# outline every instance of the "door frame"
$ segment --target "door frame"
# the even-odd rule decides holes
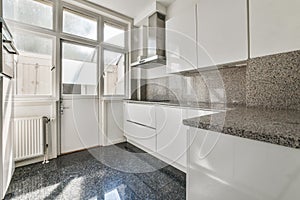
[[[68,97],[73,98],[89,98],[93,97],[98,100],[98,108],[97,112],[98,120],[97,118],[98,124],[98,129],[99,131],[100,119],[100,104],[99,100],[100,94],[100,84],[99,77],[101,64],[100,66],[100,57],[101,53],[100,46],[97,44],[88,42],[76,41],[75,39],[67,38],[60,38],[59,41],[59,63],[60,68],[59,70],[58,93],[59,99],[57,102],[57,111],[58,127],[57,134],[58,132],[57,143],[57,155],[61,155],[62,153],[61,149],[62,125],[62,103],[63,99],[62,88],[63,87],[62,82],[62,75],[63,65],[62,67],[63,53],[62,49],[63,47],[63,43],[66,43],[78,45],[85,46],[97,49],[97,82],[98,80],[97,87],[97,95],[85,95],[87,96],[73,95],[72,94]],[[99,138],[98,144],[101,145],[102,136],[101,135],[97,138]],[[97,132],[100,134],[100,131]]]

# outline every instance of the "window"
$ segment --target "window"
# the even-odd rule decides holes
[[[62,46],[62,74],[63,94],[92,95],[97,95],[97,49],[95,48],[64,42]]]
[[[50,29],[54,28],[53,27],[53,7],[51,3],[47,1],[39,0],[3,0],[3,6],[4,18],[6,18],[20,22],[28,24],[45,28]]]
[[[90,39],[97,40],[97,20],[80,14],[64,8],[63,13],[63,32],[71,34]]]
[[[117,46],[121,47],[125,47],[125,29],[116,25],[115,25],[108,23],[104,23],[104,42],[107,43]]]
[[[104,72],[103,76],[104,82],[104,95],[125,95],[125,55],[122,53],[115,52],[106,50],[104,50]]]
[[[25,30],[18,30],[13,32],[15,39],[16,45],[18,49],[20,54],[18,58],[16,70],[16,95],[52,95],[52,86],[53,64],[52,66],[53,58],[53,39],[51,38],[24,31]]]

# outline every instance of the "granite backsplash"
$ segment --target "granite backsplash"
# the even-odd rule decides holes
[[[246,101],[247,105],[252,106],[262,106],[268,108],[273,108],[295,110],[300,110],[300,50],[291,52],[279,54],[257,58],[251,59],[248,62],[246,77],[247,81],[246,86]]]
[[[283,109],[300,110],[300,50],[291,52],[250,59],[245,66],[224,68],[215,70],[192,73],[188,75],[173,75],[161,78],[145,80],[141,90],[142,92],[142,100],[159,100],[166,99],[176,101],[190,101],[207,102],[230,103],[237,103],[255,107],[260,106],[270,108]]]

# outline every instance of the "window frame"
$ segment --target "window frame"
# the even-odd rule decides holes
[[[17,24],[19,26],[28,27],[30,29],[35,29],[47,31],[54,31],[56,27],[56,13],[55,9],[56,5],[57,5],[56,0],[30,0],[33,1],[40,1],[41,3],[48,4],[52,6],[52,28],[48,28],[35,25],[31,24],[29,24],[25,22],[18,21],[14,19],[5,18],[5,21],[7,21],[11,23],[12,24]],[[2,2],[2,6],[3,4],[3,2]],[[2,1],[5,1],[3,0]],[[3,14],[3,11],[2,12]]]
[[[130,55],[129,51],[131,38],[127,31],[133,27],[133,20],[125,16],[109,10],[98,5],[94,5],[88,2],[77,0],[79,2],[68,0],[41,0],[52,3],[53,9],[53,25],[52,29],[49,29],[20,22],[15,20],[5,19],[8,25],[12,26],[16,29],[22,29],[35,34],[39,34],[53,38],[54,38],[53,53],[52,57],[53,61],[52,63],[55,68],[53,72],[53,76],[52,95],[21,95],[15,96],[15,100],[20,102],[25,101],[58,101],[61,97],[62,93],[61,88],[61,62],[62,58],[61,51],[61,41],[73,42],[89,46],[98,46],[97,62],[98,70],[98,97],[102,100],[121,100],[128,97],[130,93],[129,88],[130,83],[129,81]],[[101,59],[103,55],[103,48],[112,48],[112,51],[116,50],[118,53],[120,49],[125,55],[125,94],[116,96],[103,95],[103,78],[99,75],[103,73],[103,68],[104,64]],[[63,24],[63,9],[66,8],[82,15],[94,18],[97,20],[97,40],[94,40],[78,36],[62,32]],[[115,25],[118,27],[124,27],[125,35],[125,47],[121,47],[110,44],[103,43],[104,33],[104,22]]]
[[[99,92],[99,81],[96,86],[97,92],[95,95],[91,95],[73,94],[63,94],[63,85],[62,81],[63,59],[63,43],[66,43],[80,46],[84,46],[97,49],[97,56],[96,60],[97,70],[97,80],[99,80],[99,59],[100,61],[99,54],[99,47],[94,45],[80,42],[76,41],[67,40],[63,39],[60,39],[61,54],[60,65],[60,79],[61,81],[60,86],[60,95],[64,97],[65,98],[71,98],[69,97],[76,98],[84,98],[99,97],[100,93]]]
[[[128,98],[130,92],[129,89],[129,67],[130,57],[128,49],[129,49],[128,25],[124,23],[105,17],[102,18],[101,29],[101,42],[101,58],[105,57],[104,56],[104,51],[106,50],[118,53],[120,53],[124,54],[125,63],[124,76],[124,95],[104,95],[104,76],[103,78],[105,64],[104,63],[104,59],[101,59],[101,63],[100,72],[101,75],[100,80],[100,92],[102,99],[107,100],[119,100]],[[105,23],[115,25],[115,26],[124,28],[124,47],[119,46],[104,42],[104,25]]]
[[[81,8],[79,8],[70,4],[63,2],[60,9],[59,14],[60,12],[60,20],[59,18],[60,24],[59,31],[62,36],[68,37],[77,38],[84,41],[96,42],[99,43],[99,26],[100,24],[99,15],[96,14]],[[64,19],[63,14],[64,10],[68,10],[67,11],[82,17],[86,18],[93,19],[96,21],[97,25],[96,39],[93,39],[77,35],[70,33],[64,32],[63,27],[64,23]]]
[[[29,94],[20,94],[22,95],[17,94],[17,75],[16,77],[14,87],[14,98],[18,100],[25,99],[31,99],[35,98],[42,99],[54,99],[56,95],[56,86],[55,88],[56,80],[56,69],[55,65],[56,57],[56,44],[55,46],[56,41],[56,37],[52,35],[46,34],[41,32],[37,32],[27,29],[25,29],[21,27],[14,27],[13,30],[16,31],[22,31],[31,34],[46,38],[52,40],[52,55],[51,64],[54,68],[51,75],[51,94],[47,95],[43,94],[35,94],[37,95]],[[15,72],[17,72],[16,66],[15,66]]]
[[[104,19],[103,22],[102,27],[103,25],[103,38],[102,43],[105,45],[118,48],[121,49],[126,49],[124,50],[128,49],[128,45],[126,39],[128,35],[126,27],[127,26],[121,23],[117,22],[116,22],[112,20]],[[124,30],[124,46],[121,46],[115,45],[111,43],[105,42],[104,39],[104,28],[105,24],[111,25],[113,27],[119,28],[123,30]]]
[[[101,59],[101,79],[101,93],[103,98],[106,99],[123,99],[127,94],[126,87],[127,89],[127,65],[128,59],[126,51],[107,46],[103,46],[101,49],[101,53],[102,53],[101,57],[104,58],[104,52],[107,51],[113,52],[115,53],[119,53],[124,55],[124,64],[125,62],[124,69],[124,94],[120,95],[116,94],[117,95],[105,95],[104,92],[104,73],[105,69],[104,68],[105,66],[104,59]]]

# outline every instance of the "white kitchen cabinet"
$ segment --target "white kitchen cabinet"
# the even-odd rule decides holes
[[[167,159],[166,162],[179,168],[185,170],[187,165],[187,157],[186,152],[188,147],[187,138],[187,133],[188,127],[182,124],[184,119],[189,118],[207,115],[214,113],[211,111],[205,111],[197,109],[182,108],[178,107],[161,106],[157,106],[156,110],[157,130],[157,153]]]
[[[187,165],[187,149],[189,145],[187,139],[187,135],[188,127],[182,124],[184,119],[207,115],[215,113],[215,111],[210,111],[192,108],[177,107],[173,106],[154,104],[147,104],[124,102],[124,135],[129,143],[131,143],[171,165],[183,171],[186,171]]]
[[[184,109],[172,107],[162,106],[157,106],[156,112],[157,124],[157,152],[161,155],[168,159],[168,164],[174,164],[179,163],[182,167],[186,168],[186,157],[187,137],[186,135],[187,131],[187,127],[183,125],[182,121],[186,118],[186,114]]]
[[[298,0],[251,0],[249,1],[250,7],[250,46],[251,58],[274,54],[296,50],[300,50],[300,20],[300,14],[299,10],[300,6],[300,1]]]
[[[124,103],[124,135],[128,141],[141,148],[151,153],[156,152],[156,135],[155,106],[153,105],[140,104],[128,103]]]
[[[200,0],[197,4],[197,19],[198,57],[198,68],[206,67],[235,62],[244,61],[248,58],[247,21],[247,0]]]
[[[155,128],[155,105],[151,104],[147,105],[148,104],[141,104],[129,103],[125,103],[124,110],[125,113],[124,114],[125,119],[130,121],[145,125],[146,126],[153,128]]]
[[[239,137],[196,128],[190,128],[188,132],[188,141],[192,143],[188,151],[188,158],[187,199],[191,200],[206,199],[222,200],[225,199],[261,200],[286,199],[298,199],[300,195],[299,187],[300,183],[300,164],[299,149],[295,149]]]
[[[195,5],[193,5],[181,12],[177,15],[166,21],[166,44],[167,66],[167,73],[174,73],[189,70],[195,69],[197,66],[196,40],[196,16]]]

